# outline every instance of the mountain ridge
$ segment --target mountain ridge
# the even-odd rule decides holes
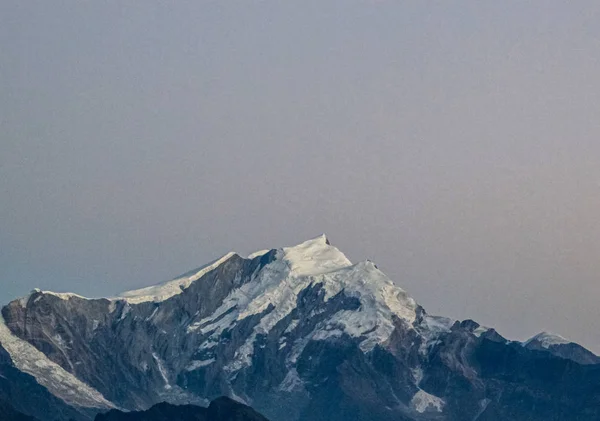
[[[254,253],[247,258],[233,252],[205,266],[157,286],[127,292],[121,297],[90,299],[73,294],[58,294],[34,290],[28,297],[11,302],[1,310],[10,334],[0,335],[0,341],[17,341],[23,349],[33,347],[37,360],[61,369],[43,373],[36,372],[35,364],[20,364],[42,380],[55,395],[68,400],[70,395],[56,386],[54,375],[84,383],[96,399],[85,404],[100,411],[110,405],[130,410],[144,410],[159,402],[204,404],[222,394],[254,405],[273,420],[337,419],[376,420],[455,420],[459,410],[479,419],[496,410],[503,414],[512,409],[503,396],[513,385],[497,369],[502,360],[490,360],[481,350],[513,357],[527,365],[539,361],[561,368],[552,358],[589,365],[584,371],[575,370],[577,377],[596,370],[593,354],[582,347],[563,343],[535,350],[532,344],[510,341],[471,320],[462,322],[429,314],[369,260],[354,264],[323,235],[298,245]],[[531,384],[531,407],[522,408],[524,419],[534,420],[535,407],[546,401],[539,396],[557,394],[535,381]],[[596,392],[594,376],[588,394],[593,401]],[[521,382],[531,381],[541,374],[535,371]],[[11,355],[18,363],[23,355]],[[589,413],[585,403],[579,411]],[[281,408],[273,402],[284,402]]]
[[[88,300],[108,300],[112,302],[125,301],[132,304],[139,304],[145,302],[159,302],[164,301],[180,293],[192,283],[200,279],[203,275],[219,266],[232,257],[245,258],[235,251],[231,251],[209,263],[178,276],[168,281],[145,287],[120,293],[115,296],[101,297],[87,297],[71,292],[63,292],[45,291],[35,288],[27,295],[16,299],[22,303],[30,298],[32,294],[38,293],[52,295],[62,299],[69,299],[73,297]],[[281,250],[289,249],[306,248],[316,244],[323,244],[336,250],[337,257],[339,266],[332,267],[331,271],[343,269],[354,265],[338,249],[332,246],[326,234],[322,234],[296,246],[285,247]],[[543,348],[549,349],[548,344],[555,345],[579,344],[554,333],[542,331],[524,341],[512,341],[521,343],[525,346],[537,340],[544,340]],[[277,251],[277,249],[267,249],[248,254],[248,258],[260,257],[270,252]],[[377,265],[368,258],[355,264],[371,265],[378,270]],[[340,265],[338,261],[346,261]],[[585,349],[594,355],[592,351]],[[318,274],[318,271],[312,274]]]

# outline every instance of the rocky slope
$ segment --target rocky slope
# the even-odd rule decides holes
[[[43,386],[38,383],[35,378],[28,374],[23,372],[14,365],[8,352],[0,345],[0,420],[23,419],[56,420],[91,420],[97,411],[88,409],[71,407],[62,400],[53,395]]]
[[[430,315],[370,261],[353,264],[323,236],[296,246],[257,253],[245,258],[234,253],[159,286],[128,292],[114,298],[89,299],[76,295],[37,291],[2,308],[4,324],[0,323],[0,342],[9,352],[16,368],[33,376],[54,395],[81,411],[103,411],[112,407],[140,411],[160,402],[207,405],[209,401],[223,394],[249,404],[273,420],[524,420],[531,421],[600,419],[600,369],[593,354],[581,347],[563,343],[537,346],[536,340],[525,344],[507,341],[494,331],[471,321],[460,322]]]

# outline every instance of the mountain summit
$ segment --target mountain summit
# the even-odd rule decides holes
[[[234,252],[163,284],[127,292],[112,298],[89,299],[73,294],[60,294],[38,290],[3,307],[0,323],[0,342],[16,367],[80,413],[80,419],[109,409],[144,410],[160,402],[204,405],[222,394],[253,406],[272,420],[375,420],[540,420],[600,419],[600,367],[587,350],[536,340],[525,344],[508,341],[494,331],[469,320],[462,322],[430,315],[369,260],[353,264],[324,235],[292,247],[256,252],[245,258]]]

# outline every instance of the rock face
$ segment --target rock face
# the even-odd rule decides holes
[[[211,402],[207,409],[205,408],[192,405],[183,405],[179,406],[166,403],[158,404],[145,411],[137,412],[124,412],[114,409],[105,414],[99,414],[94,421],[207,421],[269,421],[251,408],[226,397],[221,397]]]
[[[293,247],[261,252],[245,258],[233,253],[162,285],[128,292],[114,298],[88,299],[75,295],[37,291],[2,308],[5,325],[0,325],[0,342],[6,346],[17,368],[32,375],[53,394],[81,411],[104,411],[114,406],[129,410],[144,410],[160,402],[207,405],[210,400],[226,395],[249,404],[274,421],[490,420],[540,421],[600,419],[600,367],[590,352],[580,347],[576,351],[507,341],[492,329],[485,328],[472,321],[460,322],[430,315],[368,260],[354,265],[323,236]]]

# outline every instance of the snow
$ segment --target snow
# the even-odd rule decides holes
[[[74,293],[60,293],[49,291],[40,291],[42,294],[55,296],[63,300],[69,300],[73,298],[76,298],[84,300],[89,300],[91,299]]]
[[[311,340],[322,341],[334,338],[339,338],[343,336],[344,332],[343,330],[328,327],[324,329],[316,329],[311,336]]]
[[[473,334],[477,337],[479,337],[486,332],[490,330],[490,328],[483,326],[478,326],[473,332]]]
[[[55,334],[52,339],[59,349],[64,352],[64,351],[67,347],[67,344],[62,337],[58,334]]]
[[[426,327],[427,331],[435,333],[446,333],[451,331],[451,329],[455,322],[455,320],[449,318],[437,316],[426,315],[423,319],[422,325]]]
[[[292,320],[284,332],[284,334],[286,334],[290,333],[298,326],[299,322],[299,320],[297,319],[293,319],[295,320]]]
[[[124,320],[131,310],[129,303],[125,303],[125,304],[121,312],[121,314],[119,320],[120,321]]]
[[[164,388],[168,390],[172,388],[168,379],[167,374],[162,361],[158,356],[156,353],[152,353],[152,356],[156,363],[160,374],[165,384]]]
[[[298,389],[304,389],[304,382],[300,378],[296,368],[291,368],[284,379],[278,388],[281,391],[288,392],[292,392]]]
[[[358,298],[361,304],[360,308],[355,311],[340,311],[327,320],[327,328],[334,326],[341,327],[343,331],[353,337],[365,337],[361,343],[361,349],[365,352],[372,350],[375,345],[386,343],[395,328],[392,316],[396,316],[410,325],[415,321],[417,304],[406,292],[397,286],[370,261],[365,261],[343,269],[316,277],[314,283],[322,283],[326,292],[325,301],[343,291],[348,296]]]
[[[361,338],[361,349],[366,352],[387,341],[395,328],[392,316],[396,316],[410,325],[415,321],[417,303],[397,286],[370,261],[361,262],[354,265],[336,248],[330,245],[324,235],[295,246],[277,250],[276,259],[260,271],[252,281],[231,292],[218,309],[211,315],[190,325],[188,332],[211,333],[207,344],[217,343],[222,333],[242,319],[265,312],[272,306],[271,311],[264,315],[247,340],[236,352],[234,359],[225,369],[232,372],[251,364],[251,356],[254,350],[254,341],[257,335],[266,334],[280,321],[287,316],[296,308],[297,298],[301,291],[312,286],[320,285],[325,289],[325,302],[343,291],[346,295],[357,298],[361,304],[360,310],[338,312],[311,334],[316,339],[323,340],[340,336],[344,333]]]
[[[298,276],[306,276],[322,274],[353,265],[345,255],[336,248],[328,244],[325,234],[296,246],[283,248],[284,261],[288,264],[291,274]]]
[[[52,361],[44,354],[32,345],[14,335],[9,329],[0,314],[0,342],[9,354],[15,366],[20,370],[33,376],[39,384],[45,387],[53,394],[71,405],[87,408],[115,408],[114,404],[105,399],[101,393],[84,383]]]
[[[539,342],[541,346],[547,349],[551,346],[556,345],[562,345],[571,343],[572,342],[559,335],[548,332],[542,332],[523,343],[524,346],[534,341]]]
[[[441,334],[450,332],[455,320],[449,318],[427,315],[426,313],[418,329],[423,339],[419,352],[425,356],[432,347],[439,343],[439,338]]]
[[[216,361],[213,357],[212,359],[206,360],[199,360],[191,361],[189,365],[186,368],[187,371],[193,371],[198,369],[204,367],[208,366],[212,364]]]
[[[31,293],[18,299],[20,305],[24,308],[26,307],[31,296],[31,295],[36,294],[49,295],[54,296],[63,300],[69,300],[73,298],[76,298],[84,300],[90,300],[90,298],[84,297],[80,295],[73,293],[59,293],[51,291],[43,291],[38,288],[34,288]],[[41,295],[35,298],[34,303],[38,302],[41,298]]]
[[[427,411],[431,411],[442,412],[445,402],[440,398],[430,394],[420,389],[413,397],[411,401],[411,407],[421,414]]]
[[[149,321],[153,319],[153,318],[156,314],[158,311],[159,307],[157,305],[157,308],[156,306],[150,316],[148,316],[145,320],[145,321]]]
[[[28,294],[28,295],[22,297],[18,299],[19,303],[22,308],[26,308],[27,306],[27,304],[32,294]]]
[[[266,254],[271,250],[269,249],[263,249],[265,250],[260,250],[250,254],[246,257],[249,259],[254,259],[254,258],[262,256]]]
[[[250,399],[245,399],[236,394],[232,387],[231,389],[230,387],[230,396],[232,399],[237,401],[245,405],[250,406],[251,404]]]
[[[158,285],[125,292],[120,294],[116,299],[123,299],[132,304],[137,304],[145,302],[161,302],[181,293],[185,289],[189,287],[194,282],[199,279],[207,273],[213,270],[234,256],[237,253],[231,252],[213,262],[201,268],[196,272],[190,276],[183,276],[167,282]]]

